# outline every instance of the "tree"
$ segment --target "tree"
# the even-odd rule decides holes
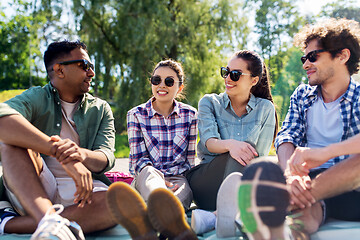
[[[341,18],[345,18],[353,20],[360,22],[360,9],[359,7],[355,7],[355,1],[353,0],[340,0],[333,3],[326,4],[322,9],[320,16],[323,17]]]
[[[279,75],[279,78],[273,90],[273,95],[280,95],[281,99],[276,103],[278,104],[277,109],[277,113],[279,118],[279,122],[282,122],[285,118],[289,105],[290,97],[293,92],[298,85],[306,82],[306,77],[305,72],[302,68],[302,64],[301,63],[300,58],[303,54],[297,47],[293,47],[286,51],[283,55],[284,55],[284,63],[285,61],[284,67]]]
[[[304,24],[304,19],[300,17],[299,13],[295,7],[294,1],[288,0],[251,0],[249,4],[253,3],[252,7],[259,6],[256,11],[256,17],[255,32],[259,35],[258,44],[263,58],[268,59],[268,66],[270,70],[270,74],[274,82],[278,81],[284,62],[284,55],[293,36],[298,30],[300,26]]]
[[[234,46],[240,48],[244,48],[249,32],[246,15],[239,14],[239,5],[229,0],[210,1],[180,0],[144,0],[140,1],[126,0],[104,0],[100,1],[74,0],[73,7],[80,36],[88,45],[95,59],[96,71],[96,80],[95,91],[102,97],[109,98],[116,93],[115,102],[115,115],[117,131],[124,131],[126,124],[126,113],[130,108],[147,100],[151,95],[149,79],[152,69],[157,62],[166,58],[172,58],[183,63],[187,78],[187,103],[196,106],[199,99],[206,93],[222,91],[222,86],[218,72],[219,67],[226,61],[225,56],[234,50]]]
[[[61,14],[54,14],[54,10],[58,10],[60,6],[44,0],[39,2],[35,1],[30,2],[18,0],[11,3],[15,12],[13,16],[7,16],[3,10],[0,10],[0,73],[0,89],[20,89],[28,88],[34,85],[44,85],[47,81],[44,69],[41,49],[60,35],[62,39],[68,33],[67,28],[59,20]],[[60,34],[56,36],[52,33]]]

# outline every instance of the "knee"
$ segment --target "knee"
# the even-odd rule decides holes
[[[0,159],[3,161],[5,161],[10,158],[8,157],[12,155],[16,152],[21,150],[25,150],[16,146],[11,145],[3,143],[0,143],[0,149],[1,157]]]

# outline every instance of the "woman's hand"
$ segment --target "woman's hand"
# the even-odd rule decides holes
[[[252,145],[246,142],[229,139],[227,145],[228,143],[229,154],[242,165],[245,166],[249,164],[251,160],[255,158],[258,154],[255,149]]]

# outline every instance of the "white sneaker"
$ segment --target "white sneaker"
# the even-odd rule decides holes
[[[60,204],[56,204],[51,207],[46,213],[44,217],[40,221],[36,230],[32,235],[31,240],[49,239],[68,240],[84,240],[85,238],[83,233],[79,225],[75,222],[71,222],[67,219],[60,216],[59,214],[63,211],[64,207]],[[57,210],[54,214],[49,212],[53,209]]]
[[[238,201],[238,191],[241,181],[242,174],[238,172],[235,172],[230,174],[225,178],[220,187],[218,192],[217,199],[217,208],[216,233],[217,237],[221,238],[232,237],[236,236],[236,228],[235,222],[236,218],[239,214]]]
[[[194,231],[196,234],[200,234],[208,232],[214,229],[215,228],[216,220],[216,215],[212,212],[207,211],[199,209],[196,209],[192,211],[191,222],[191,227]]]

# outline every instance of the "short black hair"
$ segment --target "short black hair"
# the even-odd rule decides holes
[[[48,47],[44,54],[44,62],[47,73],[48,72],[52,70],[48,68],[51,66],[55,63],[56,60],[60,58],[70,54],[71,51],[77,48],[85,50],[87,53],[87,46],[82,42],[78,40],[73,42],[71,41],[65,40],[63,41],[59,41],[51,43]]]

